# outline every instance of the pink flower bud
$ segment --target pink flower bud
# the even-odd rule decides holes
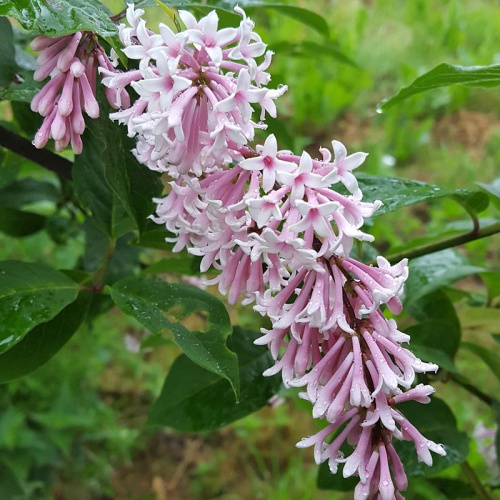
[[[64,137],[66,133],[66,117],[57,112],[51,126],[51,134],[52,138],[56,141],[61,141]]]
[[[89,117],[93,118],[97,118],[99,115],[99,106],[97,102],[90,86],[89,82],[85,73],[79,78],[84,105],[85,111]]]
[[[57,66],[60,71],[64,72],[68,71],[73,60],[77,49],[83,34],[82,32],[78,32],[74,34],[66,48],[59,54],[57,62]]]
[[[74,77],[71,72],[67,72],[62,92],[58,102],[58,106],[59,112],[62,116],[68,116],[71,114],[73,107],[73,101],[72,97],[73,91],[73,85]]]

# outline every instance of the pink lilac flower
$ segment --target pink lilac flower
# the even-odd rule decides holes
[[[34,39],[31,45],[33,50],[42,51],[37,60],[38,66],[33,78],[39,82],[50,76],[50,79],[32,100],[30,108],[44,117],[43,124],[35,136],[33,143],[37,148],[43,148],[50,138],[54,140],[56,150],[61,151],[70,143],[75,154],[81,153],[83,147],[81,137],[85,129],[84,112],[91,118],[97,118],[99,114],[99,106],[96,99],[96,74],[98,66],[104,68],[109,72],[115,72],[113,65],[97,41],[96,36],[89,32],[78,32],[74,34],[51,38],[40,36]],[[129,96],[125,90],[106,89],[106,96],[111,105],[116,108],[129,106]]]
[[[127,125],[129,135],[137,137],[136,158],[151,169],[170,175],[166,196],[155,200],[158,206],[153,220],[173,232],[174,252],[183,249],[202,258],[200,269],[206,273],[211,267],[221,272],[206,284],[217,284],[230,303],[254,304],[254,309],[270,319],[271,324],[254,343],[268,346],[275,362],[263,375],[281,374],[285,387],[304,387],[301,397],[311,402],[313,417],[326,420],[326,428],[298,443],[299,447],[313,446],[317,463],[327,461],[333,474],[342,463],[344,477],[359,476],[354,498],[400,498],[408,483],[392,440],[414,441],[418,459],[431,466],[433,453],[445,455],[444,447],[424,438],[396,406],[409,399],[425,405],[434,389],[427,385],[415,385],[416,374],[438,370],[437,365],[423,362],[404,346],[410,339],[382,311],[386,306],[393,314],[401,313],[401,298],[408,275],[407,259],[393,265],[380,256],[375,267],[364,264],[350,256],[354,240],[371,242],[374,238],[362,230],[366,218],[372,216],[383,202],[362,202],[363,194],[353,173],[366,159],[366,153],[348,154],[344,145],[333,140],[331,150],[320,148],[321,159],[280,149],[273,134],[252,150],[255,129],[264,125],[252,121],[253,105],[259,104],[262,116],[276,114],[274,100],[287,89],[268,90],[270,54],[243,11],[237,10],[242,17],[239,28],[218,30],[218,16],[213,12],[199,20],[182,10],[180,16],[187,29],[177,33],[160,24],[160,36],[147,29],[140,10],[130,6],[126,14],[130,27],[120,26],[120,35],[128,57],[139,59],[139,69],[118,75],[102,70],[105,85],[118,91],[130,84],[140,96],[129,109],[113,114],[113,118]],[[345,458],[340,450],[345,441],[354,450]],[[336,188],[340,182],[349,192],[342,195]],[[265,56],[260,64],[254,59]]]
[[[243,17],[239,28],[218,29],[218,16],[214,11],[198,21],[188,12],[180,10],[179,15],[187,29],[176,34],[166,25],[160,24],[160,34],[156,34],[146,28],[142,10],[129,5],[126,13],[130,27],[120,26],[120,38],[124,46],[123,52],[130,58],[139,60],[139,70],[128,71],[128,78],[102,69],[104,76],[103,83],[111,89],[122,90],[130,84],[140,97],[131,108],[111,115],[112,118],[128,126],[129,135],[137,137],[137,147],[134,152],[140,162],[155,170],[168,172],[175,178],[180,174],[192,173],[197,176],[244,158],[245,145],[254,138],[255,128],[265,128],[265,124],[252,121],[253,105],[257,104],[275,117],[274,100],[286,91],[286,86],[272,91],[261,85],[267,84],[270,78],[265,70],[270,63],[271,53],[266,51],[266,46],[253,30],[254,24],[240,9],[236,9]],[[264,63],[258,64],[255,59],[264,55]]]
[[[479,421],[475,427],[473,434],[473,436],[476,442],[479,453],[483,456],[488,468],[488,474],[493,482],[498,483],[500,476],[500,468],[498,462],[496,450],[496,443],[497,427],[490,428],[486,428],[483,422]]]

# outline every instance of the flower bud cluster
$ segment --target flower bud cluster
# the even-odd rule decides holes
[[[97,118],[99,114],[99,107],[96,97],[96,76],[98,67],[104,68],[108,71],[115,71],[111,61],[98,43],[95,35],[90,32],[78,32],[74,34],[50,38],[40,35],[32,41],[31,46],[33,50],[42,52],[37,59],[38,68],[34,74],[35,81],[42,81],[50,76],[50,79],[32,100],[31,109],[44,117],[43,124],[36,134],[33,143],[38,148],[43,148],[50,138],[54,140],[56,150],[61,151],[70,144],[75,154],[81,153],[83,147],[81,137],[85,129],[84,112],[91,118]],[[106,89],[107,99],[114,108],[129,107],[129,95],[125,92]]]

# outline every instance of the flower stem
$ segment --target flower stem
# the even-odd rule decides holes
[[[470,242],[499,233],[500,233],[500,221],[499,221],[487,226],[465,233],[438,241],[421,245],[410,250],[396,253],[388,256],[387,260],[392,263],[398,262],[403,258],[411,259],[436,252]]]
[[[462,387],[478,398],[481,401],[489,406],[493,405],[495,400],[491,397],[480,390],[476,387],[462,379],[461,377],[451,374],[451,378],[454,382]]]
[[[485,500],[492,500],[492,496],[488,493],[482,484],[479,480],[474,470],[466,460],[461,465],[462,470],[464,474],[473,488],[476,494],[478,499]]]

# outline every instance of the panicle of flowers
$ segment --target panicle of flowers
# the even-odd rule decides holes
[[[31,44],[32,49],[41,52],[37,59],[38,67],[34,74],[35,81],[43,81],[50,75],[50,79],[32,100],[31,109],[44,117],[43,124],[36,134],[33,143],[38,148],[43,148],[50,138],[54,140],[56,150],[61,151],[70,144],[76,155],[82,152],[81,136],[85,130],[84,112],[91,118],[97,118],[99,114],[99,107],[96,97],[96,82],[97,68],[104,68],[111,73],[115,71],[113,64],[97,41],[96,35],[91,32],[78,32],[53,38],[42,36],[36,37]],[[106,95],[109,102],[116,109],[130,106],[128,92],[122,90],[106,89]]]
[[[381,203],[363,203],[361,191],[351,172],[366,159],[363,153],[348,155],[342,143],[333,140],[334,161],[326,150],[322,149],[322,159],[313,159],[304,151],[300,157],[278,149],[275,137],[270,135],[264,144],[234,167],[207,173],[200,177],[183,174],[170,183],[171,189],[166,197],[159,200],[156,220],[175,234],[176,250],[186,247],[190,253],[202,256],[201,270],[206,271],[212,266],[221,273],[208,284],[217,283],[233,304],[243,295],[245,303],[255,302],[254,309],[271,319],[272,325],[255,343],[268,345],[276,362],[264,375],[281,373],[285,386],[306,387],[302,396],[313,404],[313,417],[325,419],[329,424],[323,431],[299,443],[300,448],[314,445],[316,462],[328,461],[333,474],[344,463],[343,476],[359,475],[360,481],[355,493],[356,498],[400,498],[407,485],[403,467],[392,443],[393,439],[414,441],[419,460],[432,465],[431,451],[444,456],[444,448],[421,435],[396,406],[401,402],[411,400],[426,403],[434,388],[422,385],[412,388],[416,373],[438,370],[436,365],[423,362],[402,345],[410,338],[398,330],[395,321],[386,319],[381,309],[384,305],[395,314],[401,313],[401,298],[408,273],[407,260],[392,266],[384,257],[377,257],[377,267],[365,265],[350,256],[353,240],[372,241],[372,237],[360,230],[365,218],[371,216]],[[355,448],[348,458],[339,449],[345,440]],[[340,194],[331,186],[340,183],[347,187],[349,195]],[[337,437],[329,444],[332,434]]]
[[[112,118],[128,126],[129,135],[137,137],[136,158],[152,169],[168,173],[173,177],[190,172],[200,176],[203,172],[220,168],[232,162],[243,160],[242,148],[254,138],[255,128],[266,128],[262,122],[267,114],[277,116],[274,100],[286,91],[286,86],[273,90],[263,87],[271,80],[266,70],[271,61],[272,53],[253,30],[254,24],[240,8],[234,9],[243,17],[239,27],[218,29],[218,16],[214,11],[198,21],[188,11],[180,11],[179,15],[186,29],[177,33],[162,23],[157,34],[148,29],[142,16],[145,12],[129,4],[126,15],[129,26],[121,24],[119,32],[126,57],[140,61],[137,69],[119,75],[102,68],[103,82],[109,89],[122,90],[130,84],[139,96],[130,109],[111,114]],[[261,109],[260,122],[252,121],[252,104],[258,104]],[[256,61],[262,55],[262,62]]]
[[[106,86],[121,91],[130,83],[139,97],[129,109],[111,115],[128,126],[129,134],[137,138],[136,158],[151,169],[169,173],[168,194],[157,201],[156,221],[174,234],[175,252],[185,248],[191,253],[200,256],[203,273],[213,267],[221,272],[212,280],[233,304],[240,299],[271,319],[271,327],[255,342],[269,347],[276,363],[263,374],[281,373],[285,386],[305,387],[302,397],[312,402],[313,417],[326,420],[326,428],[297,444],[301,447],[313,446],[317,463],[327,461],[333,474],[342,463],[344,477],[359,476],[354,498],[400,498],[407,485],[405,472],[393,444],[394,439],[414,442],[419,461],[432,465],[432,452],[444,456],[444,447],[423,437],[396,405],[411,400],[426,404],[434,389],[428,385],[414,385],[416,374],[439,369],[435,364],[424,363],[403,346],[410,337],[399,331],[395,321],[384,316],[383,307],[398,315],[408,269],[406,258],[395,265],[378,256],[376,267],[363,264],[350,255],[355,240],[373,242],[373,237],[361,230],[365,220],[383,204],[379,201],[365,202],[353,171],[365,161],[366,153],[349,154],[340,142],[332,141],[332,151],[322,147],[319,160],[304,152],[299,155],[279,149],[273,134],[253,150],[249,145],[259,124],[252,121],[252,104],[259,104],[263,113],[275,114],[274,100],[284,89],[273,91],[261,86],[269,82],[267,70],[271,56],[242,10],[240,28],[218,30],[217,17],[214,12],[198,21],[185,11],[179,14],[187,29],[176,34],[164,25],[156,35],[146,28],[141,11],[130,6],[126,14],[130,27],[122,26],[119,31],[127,57],[139,59],[138,69],[118,75],[104,73]],[[340,449],[346,441],[354,450],[345,458]],[[260,65],[254,60],[261,55],[265,59]]]

